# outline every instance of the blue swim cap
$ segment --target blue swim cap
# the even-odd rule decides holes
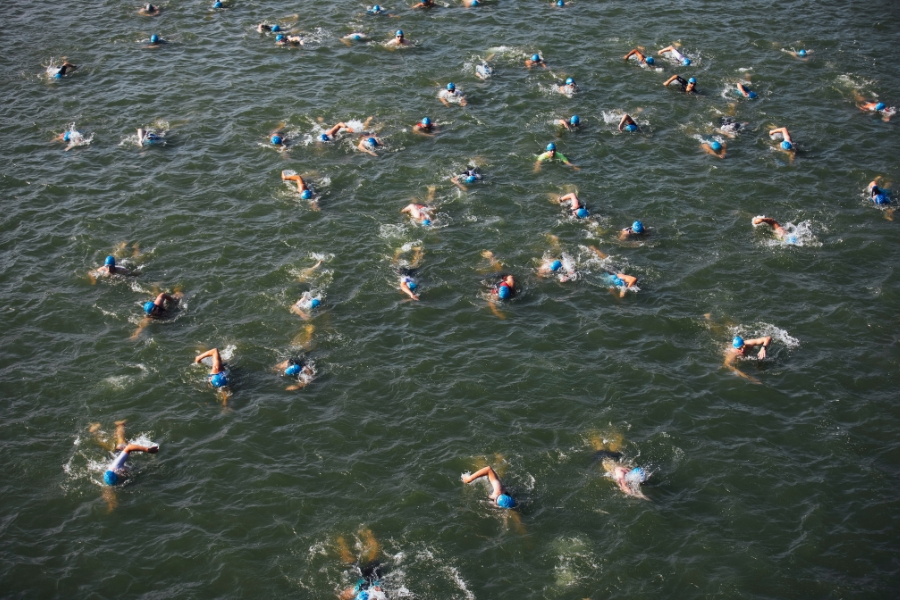
[[[112,486],[116,484],[118,480],[118,476],[113,470],[108,470],[104,473],[103,480],[106,485]]]
[[[582,207],[583,208],[579,208],[576,212],[576,216],[579,218],[586,218],[589,214],[588,210],[587,209]]]
[[[321,301],[317,298],[313,298],[310,303],[310,307],[312,308],[316,308],[320,306],[321,305]]]
[[[328,135],[324,133],[323,133],[319,135],[319,140],[325,142],[330,141],[330,139]]]
[[[478,0],[472,0],[471,5],[472,6],[478,6],[479,4]]]
[[[631,132],[637,131],[637,127],[634,123],[630,123],[625,126],[625,130]]]
[[[498,506],[505,509],[512,509],[516,504],[515,500],[510,496],[506,494],[501,494],[496,501]]]
[[[378,12],[382,10],[380,6],[376,4],[377,5],[374,5],[372,9],[374,12]]]
[[[429,117],[428,118],[427,116],[422,119],[422,124],[426,126],[427,126],[431,125],[431,121]]]
[[[395,34],[395,35],[399,37],[403,37],[404,35],[403,31],[401,30],[397,30]]]
[[[511,295],[511,291],[508,285],[500,285],[497,291],[499,299],[508,299]]]
[[[796,235],[789,235],[786,239],[785,237],[785,242],[789,244],[796,245],[798,244],[798,239]]]
[[[651,56],[649,56],[645,58],[646,65],[647,64],[652,66],[653,65],[655,61],[653,57]]]
[[[306,189],[301,192],[301,199],[307,200],[308,199],[312,198],[313,194],[310,190]]]
[[[219,373],[213,374],[208,377],[208,380],[211,385],[216,388],[226,387],[229,383],[227,376],[224,371]]]
[[[361,590],[354,599],[355,600],[368,600],[369,596],[369,592],[365,590]]]
[[[556,5],[559,7],[563,7],[565,4],[564,0],[557,0]]]
[[[690,79],[689,77],[688,83],[692,84],[696,84],[697,81],[696,78],[692,77]]]
[[[356,33],[350,36],[352,40],[358,41],[362,39],[362,37],[360,34]]]
[[[105,266],[110,266],[115,267],[116,263],[114,256],[110,255],[106,257],[105,262]]]
[[[150,42],[156,44],[154,43],[158,43],[160,38],[159,37],[157,34],[153,34],[152,36],[151,34]]]
[[[555,143],[550,142],[546,147],[546,150],[549,151],[555,151],[556,149]]]
[[[882,193],[879,193],[872,199],[875,204],[881,205],[890,203],[890,201],[886,194]]]
[[[302,370],[301,365],[295,363],[288,366],[285,370],[284,374],[287,376],[295,376],[300,374]]]
[[[797,53],[799,57],[804,57],[807,55],[807,51],[804,49],[800,49]]]
[[[757,94],[753,91],[748,92],[748,96],[750,99],[754,99],[757,98]]]
[[[68,142],[69,140],[70,142],[71,135],[69,131],[66,131],[63,136],[63,140]]]
[[[408,287],[410,290],[414,290],[418,287],[416,282],[410,280],[406,282]]]
[[[557,260],[555,260],[550,266],[550,270],[554,272],[558,271],[562,266],[562,265],[561,261]]]
[[[373,137],[371,137],[366,140],[367,145],[372,146],[370,147],[375,147],[379,146],[377,140]]]
[[[576,126],[580,123],[580,119],[577,115],[573,115],[570,119],[570,124],[574,126]]]
[[[454,83],[453,84],[452,82],[447,84],[446,89],[449,91],[454,91],[456,87]]]
[[[875,109],[877,111],[881,111],[885,109],[885,104],[882,102],[880,102],[876,104]]]
[[[690,66],[691,64],[691,60],[688,58],[684,58],[682,62],[682,65],[685,66]]]
[[[432,223],[430,219],[425,219],[422,221],[422,225],[426,226],[430,226]]]
[[[632,224],[631,228],[634,233],[638,233],[639,234],[644,232],[644,227],[641,221],[637,220]]]
[[[278,135],[273,135],[270,140],[273,145],[279,145],[283,142],[282,138]]]
[[[629,472],[625,477],[626,481],[633,483],[642,483],[647,480],[647,475],[645,471],[640,467],[636,467]]]
[[[744,341],[742,337],[740,336],[734,336],[732,344],[734,348],[739,349],[743,347],[744,345]]]
[[[473,183],[477,182],[478,178],[474,175],[470,175],[466,177],[466,183],[472,184]]]
[[[280,26],[276,24],[272,26],[271,27],[271,31],[276,33],[280,31]]]
[[[54,76],[54,78],[62,78],[62,73],[57,72]]]
[[[710,146],[713,151],[717,152],[722,149],[722,147],[721,143],[717,141],[710,142]]]
[[[533,54],[531,58],[531,61],[534,62],[540,62],[541,60],[540,56],[537,54]]]
[[[213,8],[220,8],[223,6],[222,2],[221,2],[217,0],[213,5]]]
[[[278,34],[276,37],[276,42],[279,42],[284,40],[285,36],[282,34]]]
[[[152,314],[156,306],[156,304],[152,301],[148,301],[143,304],[143,309],[146,314]]]
[[[566,79],[565,84],[568,85],[574,85],[575,83],[574,79],[570,77]]]
[[[781,148],[785,150],[791,150],[792,148],[792,144],[786,140],[781,142]]]

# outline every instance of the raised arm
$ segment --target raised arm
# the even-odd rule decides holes
[[[662,84],[665,86],[667,86],[672,82],[676,80],[682,81],[682,78],[678,75],[676,74],[671,77]]]
[[[627,114],[624,114],[618,126],[618,129],[620,132],[623,131],[624,127],[631,119],[630,115],[626,113]]]
[[[565,202],[572,201],[573,205],[573,209],[580,208],[581,204],[576,194],[574,193],[569,193],[559,197],[557,202],[561,204]]]
[[[631,288],[636,284],[638,280],[636,277],[632,276],[622,273],[618,273],[615,275],[626,283],[626,287]]]
[[[762,217],[755,217],[751,220],[753,225],[767,224],[775,228],[781,228],[781,226],[776,220],[772,218]]]
[[[135,444],[128,444],[123,450],[127,453],[136,452],[157,453],[159,449],[159,446],[155,444],[150,446],[146,446]]]
[[[632,56],[637,55],[639,61],[642,57],[642,55],[637,49],[633,49],[627,53],[623,58],[625,60],[629,59]]]
[[[662,55],[668,52],[676,51],[675,50],[674,46],[671,45],[667,47],[662,49],[657,52],[658,55]]]

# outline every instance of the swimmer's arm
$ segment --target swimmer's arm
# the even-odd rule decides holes
[[[364,146],[364,141],[361,140],[358,145],[357,148],[362,151],[372,156],[376,156],[377,158],[377,154],[373,151]]]
[[[159,449],[159,445],[145,446],[134,444],[128,444],[123,451],[127,453],[134,452],[157,453]]]
[[[615,275],[626,283],[626,287],[631,288],[636,284],[638,280],[636,277],[632,276],[622,273],[618,273]]]
[[[776,128],[769,131],[769,137],[781,133],[785,141],[791,141],[790,136],[786,127],[779,127],[781,128]]]
[[[558,152],[557,153],[556,155],[562,163],[573,168],[573,170],[580,170],[580,168],[572,163],[571,162],[566,156]]]
[[[671,52],[675,50],[673,45],[671,45],[667,47],[662,49],[657,52],[658,55],[662,55],[668,52]]]
[[[737,358],[737,354],[729,350],[730,351],[726,351],[726,355],[723,366],[735,374],[753,383],[759,384],[760,381],[751,376],[744,373],[734,365]]]
[[[755,217],[751,220],[753,225],[758,225],[764,223],[769,225],[776,229],[782,227],[776,220],[772,218],[762,217]]]
[[[430,133],[426,131],[421,127],[417,124],[412,127],[412,131],[417,134],[424,135],[430,137],[434,137],[435,135],[434,133]]]
[[[450,105],[448,101],[446,99],[442,93],[440,96],[439,94],[439,98],[444,105],[449,107]]]
[[[626,113],[622,118],[618,126],[618,130],[621,132],[623,131],[624,127],[629,121],[632,118]]]
[[[577,208],[580,207],[580,201],[575,193],[568,193],[568,194],[561,196],[557,200],[560,205],[561,204],[569,201],[573,201],[573,208]]]
[[[719,158],[724,158],[724,151],[721,156],[713,150],[708,144],[704,143],[702,145],[701,143],[701,148],[708,154],[712,155]]]
[[[467,191],[467,187],[463,185],[463,184],[459,182],[459,175],[455,176],[450,178],[450,179],[453,184],[463,191]]]
[[[632,56],[636,55],[640,56],[640,52],[636,49],[633,49],[627,53],[623,58],[625,60],[629,59]]]
[[[463,107],[467,106],[467,101],[464,95],[460,94],[458,94],[459,102],[460,106],[464,106]]]
[[[571,131],[571,128],[568,122],[564,119],[560,119],[559,118],[558,123],[566,129]]]
[[[299,316],[305,320],[310,320],[310,315],[302,310],[296,303],[291,306],[291,312]]]
[[[418,301],[419,297],[414,293],[410,290],[408,285],[404,280],[400,285],[400,289],[406,294],[413,300]]]
[[[684,80],[677,74],[671,77],[662,84],[665,86],[667,86],[674,81],[678,80],[680,82]]]

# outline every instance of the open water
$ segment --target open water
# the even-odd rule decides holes
[[[398,18],[366,16],[363,2],[232,1],[221,11],[204,2],[165,1],[159,17],[138,16],[138,2],[10,2],[0,6],[0,160],[2,336],[0,375],[4,414],[0,424],[0,597],[9,598],[332,598],[357,577],[338,555],[339,537],[357,554],[368,528],[380,543],[389,598],[893,598],[900,587],[900,409],[898,405],[898,223],[867,200],[863,189],[873,177],[900,178],[897,127],[856,109],[853,94],[900,103],[897,2],[572,1],[564,10],[537,0],[503,0],[468,10],[444,0],[432,11],[410,11],[405,1],[385,5]],[[87,432],[93,422],[109,435],[126,418],[130,438],[160,443],[158,455],[134,455],[126,484],[105,490],[100,479],[110,456]],[[643,501],[624,496],[592,459],[597,442],[621,438],[626,460],[651,472]],[[325,146],[308,143],[325,125],[369,118],[387,147],[376,159],[354,150],[354,135]],[[223,407],[191,358],[214,345],[228,354],[236,393]],[[486,249],[520,279],[520,295],[495,315],[485,298]],[[733,334],[775,336],[769,359],[738,365],[756,384],[721,367]],[[514,516],[489,506],[484,484],[462,485],[459,474],[494,464],[520,505]],[[397,249],[422,247],[421,302],[405,301],[391,263]],[[721,161],[702,152],[698,142],[725,113],[749,123]],[[140,304],[162,289],[186,294],[182,311],[130,338],[141,321]],[[306,348],[318,374],[307,388],[294,392],[270,367]],[[620,59],[638,44],[653,52],[674,42],[694,61],[687,69],[659,59],[659,72]],[[582,272],[574,283],[538,278],[535,269],[553,250],[550,234]],[[110,253],[142,269],[139,278],[91,283],[86,274]],[[412,225],[398,211],[412,199],[427,200],[431,185],[437,217],[431,229]],[[280,48],[254,28],[262,20],[304,33],[304,48]],[[784,245],[749,221],[761,213],[797,227],[799,245]],[[279,179],[286,168],[309,176],[321,197],[318,212]],[[637,275],[640,291],[620,298],[601,283],[604,266]],[[574,221],[549,200],[557,193],[576,190],[592,212],[590,221]],[[791,164],[765,135],[771,126],[788,126],[800,151]],[[581,170],[550,163],[534,174],[533,159],[552,140]],[[448,182],[471,160],[479,163],[486,180],[463,193]],[[692,98],[660,84],[673,73],[698,77],[701,94]],[[142,148],[133,143],[136,128],[168,127],[165,146]],[[325,302],[306,323],[288,309],[307,290]],[[451,80],[468,95],[468,107],[440,105],[436,93]],[[92,143],[67,151],[52,139],[73,123]],[[651,232],[642,242],[619,242],[616,232],[639,217]],[[65,57],[82,68],[60,81],[47,79],[45,68]],[[436,139],[413,135],[408,127],[427,114],[442,127]],[[415,46],[398,52],[380,46],[399,26]],[[724,91],[746,77],[760,97],[751,103]],[[615,127],[623,110],[636,116],[643,133],[620,135]],[[282,154],[265,142],[282,122],[293,145]],[[551,122],[575,113],[585,122],[581,132],[561,132]],[[486,83],[474,78],[474,66],[489,56],[496,75]],[[572,99],[552,91],[569,75],[582,87]],[[540,51],[550,68],[525,70],[522,61]],[[374,41],[346,46],[338,39],[358,30]],[[141,43],[155,32],[171,43],[154,50]],[[326,262],[304,282],[299,276],[319,258]],[[805,62],[785,51],[812,48]]]

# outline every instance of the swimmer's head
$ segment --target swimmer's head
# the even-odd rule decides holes
[[[415,290],[418,286],[416,282],[410,280],[405,283],[407,283],[407,287],[411,290]]]
[[[690,66],[691,64],[691,60],[688,58],[684,58],[682,62],[682,65],[685,66]]]
[[[497,291],[499,299],[508,299],[511,295],[511,291],[508,285],[501,285]]]
[[[757,94],[753,91],[748,92],[748,96],[750,99],[754,99],[757,98]]]
[[[580,122],[580,120],[579,116],[575,115],[573,115],[570,119],[569,123],[574,126],[578,126]]]
[[[645,482],[647,478],[646,472],[640,467],[636,467],[629,472],[625,477],[626,481],[632,484],[639,484]]]
[[[721,143],[717,141],[714,141],[710,143],[710,148],[715,152],[719,152],[722,148],[722,147]]]
[[[54,75],[54,78],[58,78],[56,79],[62,78],[62,73],[58,72]]]
[[[320,306],[321,305],[321,301],[317,298],[313,298],[310,303],[310,307],[312,308],[316,308]]]
[[[145,313],[149,315],[153,313],[153,312],[156,307],[156,305],[154,301],[148,301],[143,304],[143,309]]]
[[[396,38],[404,39],[403,38],[404,36],[404,32],[401,30],[397,30],[395,34]]]
[[[70,141],[71,135],[72,134],[68,131],[66,131],[63,136],[63,140],[67,142]]]
[[[550,266],[550,270],[554,272],[558,271],[562,266],[562,264],[560,260],[555,260]]]
[[[516,503],[514,499],[510,496],[506,494],[502,494],[498,496],[496,501],[498,506],[505,509],[511,509],[515,507]]]
[[[472,0],[470,7],[471,6],[478,6],[479,4],[478,0]]]
[[[797,52],[798,56],[803,57],[807,56],[807,52],[805,49],[801,49]]]
[[[885,109],[885,104],[882,102],[880,102],[876,104],[875,109],[877,111],[881,111]]]
[[[449,91],[454,91],[456,88],[455,84],[451,82],[447,84],[446,89]]]
[[[782,149],[787,150],[791,150],[793,147],[791,143],[785,140],[783,141],[782,141],[780,145]]]
[[[116,266],[116,262],[114,256],[110,255],[106,257],[104,265],[108,267],[114,267]]]
[[[371,137],[366,140],[366,144],[371,147],[376,147],[379,145],[377,140],[373,137]]]
[[[284,374],[287,376],[296,376],[300,374],[302,370],[302,365],[294,363],[290,365],[285,369]]]
[[[697,82],[696,78],[692,77],[688,80],[689,85],[690,84],[696,84]]]
[[[430,118],[426,116],[422,120],[422,125],[426,126],[430,126],[432,123]]]
[[[216,1],[213,5],[213,8],[222,8],[223,5],[221,1],[217,0]]]
[[[732,341],[732,345],[735,349],[739,349],[743,347],[745,343],[742,337],[740,336],[735,336]]]
[[[279,33],[276,37],[276,42],[282,42],[285,38],[285,36],[284,35]]]
[[[103,480],[106,485],[112,486],[116,484],[118,480],[117,474],[112,470],[108,470],[104,473]]]
[[[641,221],[637,220],[632,224],[631,228],[633,232],[639,234],[643,233],[645,229]]]
[[[564,0],[557,0],[556,5],[556,6],[560,7],[564,7],[565,5],[565,4]]]
[[[637,130],[637,126],[633,123],[629,123],[624,128],[626,131],[633,132]]]
[[[573,78],[570,77],[565,80],[565,85],[575,85],[575,82]]]
[[[325,133],[321,133],[319,137],[319,140],[325,142],[330,141],[330,140],[329,136]]]
[[[577,218],[585,218],[589,216],[589,212],[586,208],[582,207],[577,210],[575,214],[576,214]]]
[[[531,58],[531,61],[537,63],[541,62],[541,57],[537,54],[533,54]]]
[[[273,135],[270,140],[273,145],[281,145],[283,141],[283,139],[278,135]]]
[[[380,6],[376,4],[376,5],[373,6],[373,12],[379,12],[382,10]]]
[[[218,388],[226,387],[229,383],[226,373],[220,371],[220,372],[210,375],[208,379],[209,382],[213,387]]]
[[[477,177],[473,175],[470,175],[466,177],[466,183],[471,184],[472,184],[478,181]]]
[[[426,226],[430,226],[432,223],[433,222],[429,219],[425,219],[422,221],[422,225]]]
[[[645,58],[646,65],[647,64],[652,66],[655,62],[655,59],[651,56],[649,56]]]
[[[550,142],[546,147],[546,151],[551,152],[556,150],[556,148],[555,143]]]
[[[300,195],[301,199],[307,200],[312,198],[313,194],[310,190],[306,189],[302,191]]]
[[[280,26],[276,24],[271,26],[271,31],[276,33],[280,31],[281,31]]]
[[[150,43],[154,44],[158,43],[160,39],[158,35],[157,34],[153,34],[150,38]]]

